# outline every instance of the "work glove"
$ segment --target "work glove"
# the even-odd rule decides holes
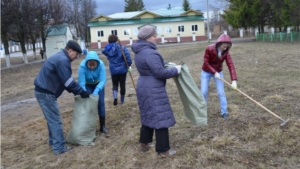
[[[172,62],[168,62],[166,63],[165,63],[164,67],[171,67],[176,66],[176,64]]]
[[[130,67],[132,66],[129,66],[127,71],[129,72],[127,73],[131,73],[132,68]]]
[[[90,93],[84,90],[80,93],[82,99],[83,98],[88,98],[90,94]]]
[[[219,73],[217,71],[214,75],[215,78],[220,80],[221,78]]]
[[[236,90],[237,88],[237,83],[234,79],[234,81],[232,81],[231,87]]]
[[[172,66],[176,66],[176,64],[172,62],[168,62],[167,64]]]
[[[175,67],[177,70],[178,74],[180,74],[182,66],[180,65],[176,65]]]

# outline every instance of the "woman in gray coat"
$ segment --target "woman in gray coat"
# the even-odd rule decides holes
[[[156,49],[157,39],[156,27],[148,25],[141,28],[138,34],[138,41],[132,45],[132,50],[135,54],[135,64],[139,73],[139,76],[137,84],[137,96],[140,113],[140,118],[142,125],[140,131],[140,138],[139,142],[141,143],[142,151],[145,152],[149,150],[148,142],[149,143],[153,142],[153,134],[155,130],[156,144],[156,152],[161,155],[166,156],[171,156],[177,153],[175,151],[170,149],[168,128],[172,126],[176,123],[169,101],[165,87],[166,83],[166,79],[178,76],[181,70],[181,66],[177,65],[171,68],[164,68],[165,63],[162,57]]]

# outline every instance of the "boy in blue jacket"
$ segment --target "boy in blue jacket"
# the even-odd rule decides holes
[[[106,46],[102,52],[107,58],[109,61],[109,67],[111,75],[111,77],[113,85],[113,94],[114,100],[113,105],[117,105],[118,86],[120,85],[121,103],[122,104],[126,103],[125,102],[126,82],[127,71],[128,72],[132,71],[131,70],[131,66],[132,62],[129,51],[128,52],[127,48],[118,43],[117,44],[118,38],[116,35],[110,35],[108,39],[109,44]],[[124,51],[125,57],[126,58],[124,58],[122,50]]]
[[[104,63],[100,60],[97,53],[93,51],[89,51],[87,55],[85,60],[82,61],[79,66],[78,70],[78,82],[83,89],[89,93],[93,94],[94,95],[99,95],[98,111],[100,126],[100,132],[105,133],[109,132],[106,130],[105,125],[105,117],[106,115],[104,97],[105,93],[106,75],[106,71]]]

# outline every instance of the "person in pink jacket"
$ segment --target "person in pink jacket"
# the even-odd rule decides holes
[[[204,58],[204,62],[202,67],[201,78],[201,91],[207,103],[207,98],[210,79],[213,78],[215,83],[220,103],[221,112],[221,116],[225,119],[227,120],[229,119],[229,115],[227,109],[227,102],[225,93],[224,88],[224,82],[220,79],[223,79],[223,75],[222,68],[223,63],[225,60],[230,73],[232,84],[231,83],[232,88],[236,89],[237,88],[237,84],[236,82],[237,78],[235,68],[230,54],[229,51],[232,45],[232,44],[231,40],[229,36],[225,34],[222,34],[218,39],[216,43],[208,46],[207,47],[205,51]]]

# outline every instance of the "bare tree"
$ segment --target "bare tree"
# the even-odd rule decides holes
[[[225,10],[223,9],[228,9],[230,4],[230,0],[215,0],[215,2],[219,4],[219,8]]]
[[[6,63],[7,67],[10,67],[10,61],[9,44],[9,34],[8,32],[12,23],[10,18],[14,17],[13,16],[12,12],[13,5],[11,0],[1,0],[1,40],[3,43],[5,53]],[[1,46],[2,48],[2,45]]]
[[[90,34],[89,29],[87,26],[91,19],[95,17],[96,15],[96,8],[97,8],[95,0],[68,0],[68,2],[73,4],[73,6],[69,7],[68,12],[67,10],[68,19],[69,23],[73,24],[76,30],[77,37],[79,37],[87,42],[90,41]]]
[[[31,18],[27,20],[28,29],[28,33],[27,37],[32,45],[33,49],[33,54],[35,59],[37,59],[36,54],[36,48],[35,43],[36,45],[37,40],[40,36],[41,32],[40,31],[40,27],[38,23],[38,12],[35,12],[39,10],[39,5],[36,5],[37,0],[31,0],[30,3],[32,11],[28,14],[28,18]]]
[[[83,0],[82,5],[80,9],[81,16],[80,14],[79,19],[79,31],[82,38],[83,39],[87,42],[91,41],[90,40],[90,32],[88,27],[87,26],[93,17],[94,18],[96,15],[96,4],[94,0]]]
[[[11,0],[12,6],[13,14],[10,19],[12,23],[10,29],[8,30],[10,35],[9,38],[10,39],[12,40],[20,43],[21,50],[23,54],[23,60],[25,64],[28,64],[27,54],[26,52],[26,48],[25,46],[28,39],[27,40],[28,29],[29,31],[28,21],[32,18],[28,17],[28,16],[32,10],[31,8],[30,1],[31,0]]]
[[[37,28],[41,29],[40,30],[40,37],[42,41],[44,51],[46,55],[46,51],[46,40],[49,33],[53,28],[60,29],[61,24],[66,22],[67,21],[67,17],[66,12],[67,11],[66,0],[35,0],[37,7],[38,5],[36,12]],[[47,60],[47,55],[44,56]]]
[[[68,18],[69,22],[73,24],[76,30],[76,32],[77,36],[81,36],[80,33],[79,14],[80,16],[79,11],[80,13],[79,8],[81,5],[83,0],[69,0],[67,1],[71,4],[73,4],[73,6],[70,6],[68,10],[69,14],[68,12]]]
[[[219,30],[221,31],[224,30],[228,30],[229,28],[229,24],[219,15],[222,13],[222,9],[217,7],[211,6],[210,5],[210,9],[212,9],[212,16],[210,16],[210,25],[209,25],[211,30],[213,30],[214,26],[219,26]]]

